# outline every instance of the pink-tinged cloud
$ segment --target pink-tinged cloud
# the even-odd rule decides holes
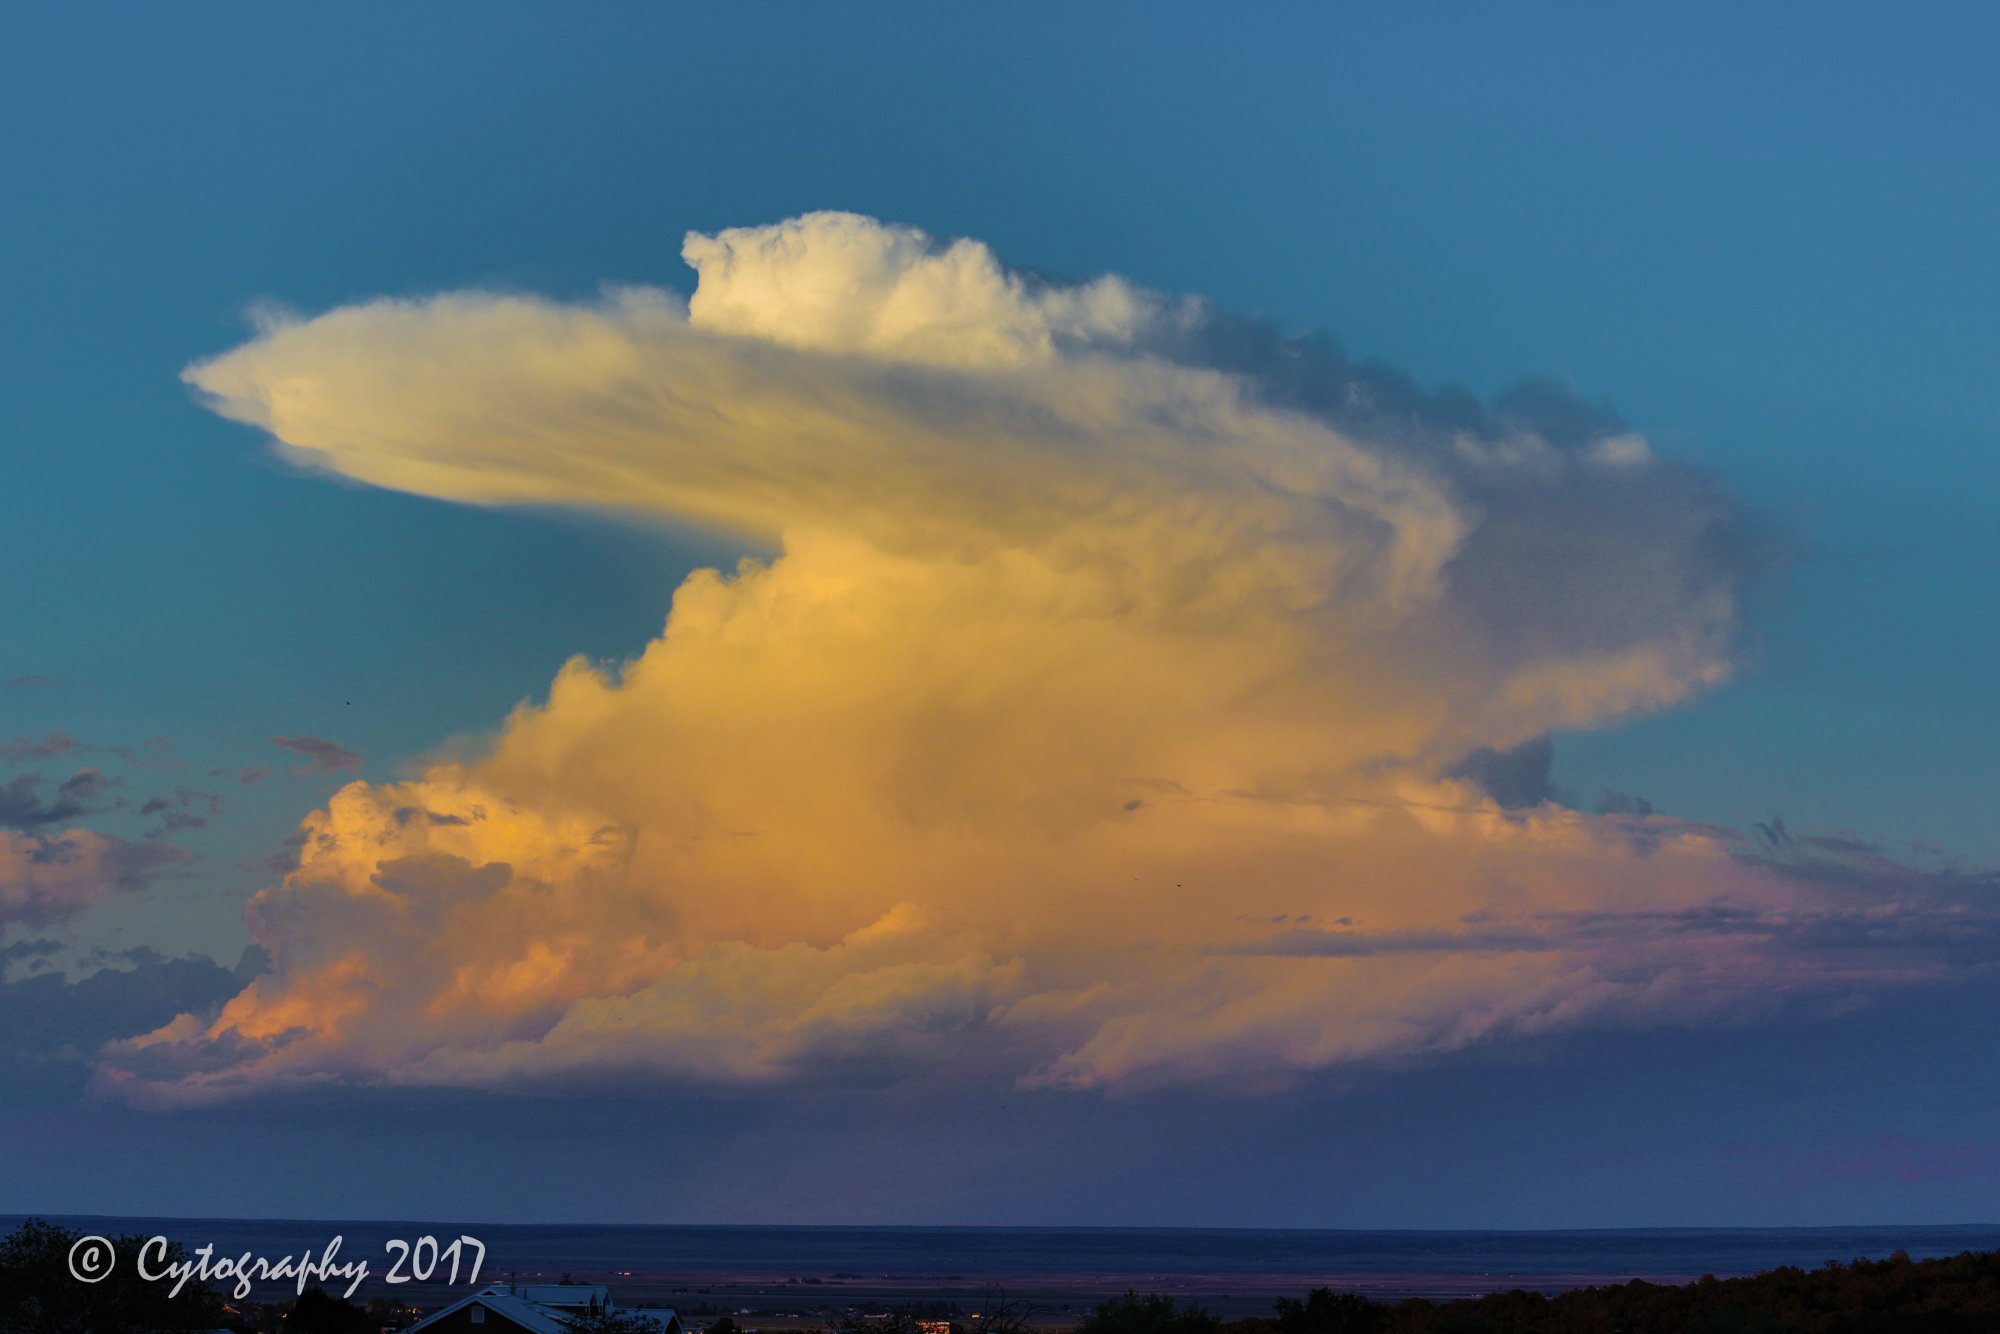
[[[20,737],[8,742],[0,743],[0,762],[18,763],[50,758],[67,753],[78,748],[80,744],[62,731],[51,731],[42,738]],[[37,678],[20,678],[25,681]]]
[[[0,830],[0,932],[13,925],[38,926],[67,918],[118,891],[140,889],[156,871],[186,858],[184,851],[164,842],[132,843],[77,827],[61,833],[23,833]]]
[[[1591,1024],[1681,1022],[1949,977],[1964,964],[1945,941],[1990,929],[1949,885],[1752,857],[1718,833],[1650,814],[1586,815],[1523,796],[1504,810],[1466,756],[1677,702],[1726,679],[1753,542],[1725,493],[1621,427],[1528,392],[1490,408],[1422,395],[1315,346],[1111,279],[1068,288],[1010,274],[986,249],[834,213],[687,240],[695,295],[630,289],[582,306],[476,293],[372,303],[269,324],[247,345],[187,372],[217,410],[267,430],[291,459],[372,484],[471,504],[560,504],[647,513],[735,532],[776,555],[686,579],[660,637],[620,668],[566,665],[543,704],[518,708],[486,755],[393,784],[350,783],[304,822],[298,865],[247,909],[273,967],[215,1014],[191,1015],[106,1052],[104,1083],[139,1101],[191,1102],[323,1080],[493,1086],[590,1077],[755,1082],[945,1063],[987,1083],[1130,1090],[1197,1080],[1260,1088],[1307,1070]]]

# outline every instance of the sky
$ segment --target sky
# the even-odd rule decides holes
[[[1991,524],[2000,352],[1994,17],[1982,8],[1612,11],[1599,7],[807,6],[444,6],[316,11],[22,7],[0,46],[0,389],[0,1141],[0,1212],[539,1220],[1520,1227],[1993,1221],[1993,1046],[2000,545]]]

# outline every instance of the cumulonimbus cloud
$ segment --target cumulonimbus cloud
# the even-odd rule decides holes
[[[987,249],[839,213],[687,239],[694,295],[626,288],[584,305],[472,292],[268,320],[249,343],[186,373],[217,411],[265,430],[301,465],[447,501],[630,510],[737,533],[765,555],[682,583],[661,636],[616,670],[573,660],[480,758],[391,784],[351,783],[305,821],[300,865],[247,909],[273,967],[225,1005],[109,1049],[103,1078],[134,1097],[180,1102],[325,1079],[499,1086],[586,1073],[758,1082],[858,1064],[980,1059],[989,1078],[1080,1089],[1220,1078],[1253,1084],[1313,1068],[1591,1022],[1687,1019],[1799,993],[1937,976],[1954,965],[1908,932],[1848,932],[1854,949],[1820,948],[1829,924],[1919,920],[1949,936],[1963,906],[1929,881],[1894,891],[1756,861],[1713,832],[1664,818],[1495,802],[1464,758],[1678,702],[1727,678],[1756,542],[1721,488],[1564,396],[1529,389],[1493,404],[1420,392],[1318,344],[1110,279],[1068,287],[1008,272]]]

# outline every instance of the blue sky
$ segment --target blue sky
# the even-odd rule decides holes
[[[0,45],[5,477],[0,544],[0,739],[61,732],[103,749],[171,736],[171,771],[89,752],[132,796],[97,827],[138,838],[137,798],[190,785],[224,798],[170,875],[54,929],[74,981],[90,948],[202,952],[232,967],[248,940],[239,910],[300,818],[356,774],[381,782],[438,753],[474,750],[570,657],[629,658],[660,633],[674,585],[693,567],[733,562],[741,540],[547,510],[485,510],[308,475],[196,403],[180,372],[251,337],[246,313],[268,303],[310,314],[368,298],[484,288],[587,301],[607,282],[691,287],[681,236],[834,208],[985,242],[1009,265],[1068,281],[1105,274],[1339,338],[1351,354],[1489,396],[1522,375],[1551,376],[1645,434],[1658,454],[1718,473],[1784,557],[1753,586],[1736,681],[1644,718],[1555,735],[1553,781],[1584,805],[1615,789],[1689,821],[1853,836],[1919,866],[1993,867],[2000,543],[1990,522],[2000,401],[1999,108],[1986,86],[2000,25],[1983,6],[1760,8],[1176,6],[550,8],[517,5],[198,10],[29,6]],[[1528,1054],[1323,1081],[1263,1102],[1026,1103],[1060,1154],[1001,1149],[926,1200],[884,1197],[842,1216],[978,1221],[998,1178],[1048,1184],[1047,1200],[1006,1198],[991,1221],[1323,1222],[1339,1225],[1982,1219],[2000,1164],[1985,1147],[1950,1172],[1812,1174],[1855,1146],[1984,1144],[1984,982],[1847,1020],[1758,1019],[1747,1029],[1557,1038]],[[55,1157],[0,1193],[0,1208],[257,1212],[257,1190],[161,1166],[163,1145],[230,1141],[264,1164],[333,1132],[278,1096],[211,1112],[150,1113],[90,1100],[112,1150],[90,1163]],[[852,1094],[849,1140],[677,1090],[672,1106],[719,1164],[884,1152],[904,1124]],[[499,1152],[581,1116],[559,1153],[593,1165],[629,1155],[655,1104],[625,1093],[563,1113],[485,1093],[437,1095]],[[422,1197],[408,1178],[341,1188],[338,1164],[409,1131],[410,1102],[342,1093],[373,1141],[343,1140],[281,1208],[393,1214]],[[1311,1185],[1223,1156],[1184,1205],[1131,1183],[1233,1135],[1294,1146]],[[1830,1097],[1774,1080],[1746,1114],[1726,1089],[1790,1042],[1849,1064]],[[754,1180],[712,1207],[620,1197],[619,1217],[738,1218],[812,1207]],[[0,1099],[0,1125],[55,1144],[85,1075]],[[308,774],[271,736],[327,737],[365,758],[356,770]],[[1631,1122],[1662,1079],[1652,1061],[1689,1075],[1675,1126]],[[1787,1187],[1731,1166],[1783,1143],[1802,1158]],[[1368,1158],[1319,1147],[1321,1126],[1354,1122]],[[475,1199],[482,1216],[532,1216],[533,1194]],[[1905,1045],[1890,1013],[1939,1035]],[[1368,1161],[1420,1174],[1406,1192]]]

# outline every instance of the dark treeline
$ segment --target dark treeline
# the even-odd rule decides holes
[[[1440,1303],[1413,1299],[1391,1304],[1319,1288],[1301,1300],[1278,1301],[1274,1316],[1225,1323],[1197,1305],[1179,1306],[1170,1297],[1132,1295],[1100,1304],[1077,1334],[1657,1334],[1955,1334],[2000,1330],[2000,1252],[1971,1253],[1915,1262],[1901,1252],[1881,1261],[1858,1260],[1811,1270],[1786,1267],[1738,1279],[1704,1279],[1680,1287],[1639,1281],[1574,1290],[1551,1296],[1518,1290]]]
[[[220,1322],[224,1308],[219,1297],[204,1285],[188,1283],[178,1295],[170,1292],[168,1285],[138,1278],[136,1261],[145,1237],[123,1236],[109,1239],[111,1249],[99,1257],[106,1276],[86,1284],[72,1275],[72,1252],[82,1235],[39,1220],[30,1220],[0,1241],[0,1334],[149,1334],[153,1331],[193,1331],[214,1329]],[[181,1249],[173,1245],[163,1259],[177,1261],[185,1257]]]

